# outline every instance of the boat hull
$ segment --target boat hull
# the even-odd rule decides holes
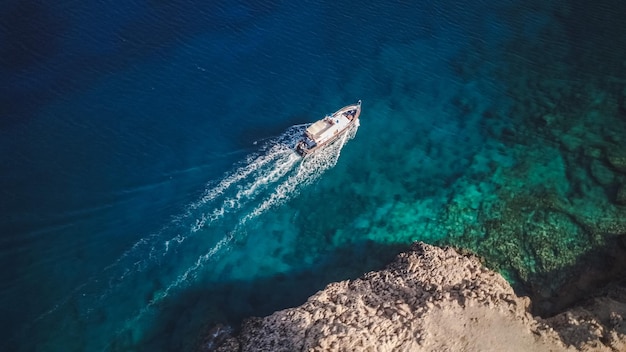
[[[359,100],[357,104],[348,105],[338,110],[331,115],[328,115],[321,120],[315,122],[308,127],[300,140],[296,145],[295,151],[303,157],[310,155],[321,149],[333,143],[348,132],[350,128],[358,124],[361,111],[361,101]]]

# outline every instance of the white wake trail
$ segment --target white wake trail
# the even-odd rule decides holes
[[[164,264],[166,256],[172,253],[195,233],[235,211],[253,200],[264,185],[277,181],[289,171],[293,164],[293,146],[308,124],[293,126],[279,136],[269,140],[260,147],[259,152],[250,155],[233,171],[227,174],[218,182],[209,182],[201,197],[187,206],[185,211],[175,217],[158,231],[141,238],[98,274],[94,275],[71,291],[67,296],[37,317],[34,321],[40,321],[58,311],[75,297],[82,296],[84,291],[99,291],[93,302],[102,301],[115,292],[119,291],[123,284],[129,279],[133,280],[139,274],[152,266]],[[222,239],[214,251],[219,251],[229,240]]]
[[[301,161],[296,170],[291,174],[281,183],[253,210],[242,219],[243,223],[259,216],[272,207],[285,203],[293,197],[297,195],[302,188],[314,182],[326,171],[337,164],[341,151],[346,142],[355,136],[359,126],[357,123],[339,140],[323,149],[316,152]]]
[[[99,310],[114,314],[115,307],[123,304],[128,291],[133,291],[135,296],[150,297],[145,301],[138,300],[129,313],[124,313],[125,322],[114,334],[118,337],[138,329],[142,326],[139,322],[152,316],[161,302],[184,288],[198,283],[199,278],[211,273],[212,263],[221,258],[233,247],[233,243],[246,238],[248,223],[274,207],[283,204],[298,194],[302,189],[316,180],[326,171],[337,164],[343,145],[357,133],[358,125],[354,127],[338,141],[303,159],[293,149],[308,124],[291,127],[285,133],[263,144],[258,152],[250,155],[231,172],[218,181],[208,183],[201,197],[188,205],[184,211],[165,225],[162,229],[141,239],[101,272],[98,278],[77,287],[70,295],[39,318],[52,319],[52,313],[61,311],[60,307],[68,305],[74,299],[78,298],[88,310],[80,310],[79,314],[84,318]]]
[[[356,125],[337,142],[303,159],[293,151],[294,142],[277,147],[277,149],[269,148],[274,164],[264,163],[267,167],[260,172],[255,179],[238,186],[237,198],[255,200],[255,196],[263,194],[260,189],[268,191],[257,200],[258,204],[247,213],[242,215],[236,227],[230,231],[206,252],[198,256],[194,262],[171,282],[165,289],[155,293],[149,303],[140,310],[137,315],[127,321],[125,329],[132,328],[141,317],[149,312],[151,308],[176,291],[193,284],[201,272],[215,259],[217,254],[226,248],[234,241],[246,236],[245,226],[248,222],[274,207],[284,203],[298,194],[301,189],[315,181],[327,170],[336,165],[342,149],[346,142],[356,135],[358,125]],[[286,145],[289,149],[284,149]],[[254,170],[262,170],[258,168]]]

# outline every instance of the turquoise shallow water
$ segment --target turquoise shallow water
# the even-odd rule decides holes
[[[329,282],[354,277],[380,267],[415,240],[460,246],[477,252],[521,289],[545,286],[539,294],[549,297],[565,279],[565,270],[626,231],[624,220],[626,80],[622,41],[610,39],[623,32],[617,3],[603,2],[592,8],[568,2],[507,3],[426,1],[418,4],[284,2],[182,1],[169,4],[133,0],[122,7],[107,2],[46,4],[35,2],[9,2],[3,11],[1,72],[10,84],[2,89],[0,139],[1,283],[3,350],[89,351],[190,350],[211,323],[237,324],[245,316],[265,314],[300,303]],[[290,149],[306,124],[358,99],[364,100],[361,125],[327,151],[302,162]]]

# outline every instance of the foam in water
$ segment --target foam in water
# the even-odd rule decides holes
[[[300,163],[295,171],[291,174],[281,183],[276,186],[273,192],[256,208],[245,217],[244,221],[254,218],[273,206],[281,204],[297,194],[300,187],[307,185],[319,178],[323,172],[334,166],[337,162],[339,158],[341,150],[347,141],[355,136],[359,126],[358,122],[336,142],[326,148],[315,153],[306,158]]]
[[[200,201],[192,205],[194,210],[210,208],[208,212],[203,212],[191,228],[189,234],[210,229],[212,225],[226,214],[239,210],[239,220],[236,226],[206,252],[198,256],[195,261],[164,289],[156,293],[149,302],[133,317],[127,320],[123,328],[117,331],[116,335],[121,335],[127,330],[138,326],[137,321],[151,312],[152,307],[168,297],[173,291],[192,284],[197,280],[197,274],[206,269],[220,251],[225,251],[233,240],[246,235],[245,224],[273,207],[284,203],[297,194],[300,189],[317,179],[327,170],[337,163],[341,150],[347,141],[356,135],[358,125],[356,125],[337,142],[318,152],[303,159],[295,153],[293,148],[303,129],[299,126],[291,128],[276,140],[270,142],[266,151],[247,159],[246,163],[231,174],[227,176],[214,188],[208,189]],[[224,194],[233,194],[234,198],[226,197],[216,204],[216,200]],[[219,211],[208,206],[219,206]],[[234,192],[228,192],[230,188]]]

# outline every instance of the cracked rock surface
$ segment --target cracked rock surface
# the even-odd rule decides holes
[[[401,254],[384,270],[368,273],[358,279],[333,283],[311,297],[301,306],[280,311],[263,318],[251,318],[245,321],[238,333],[213,334],[203,342],[201,350],[231,351],[511,351],[618,351],[625,346],[626,334],[622,321],[626,299],[613,295],[610,309],[597,302],[599,314],[594,315],[593,308],[573,310],[545,320],[534,317],[529,313],[530,299],[516,296],[510,285],[498,274],[485,268],[475,256],[460,254],[453,248],[442,248],[415,242],[410,251]]]

